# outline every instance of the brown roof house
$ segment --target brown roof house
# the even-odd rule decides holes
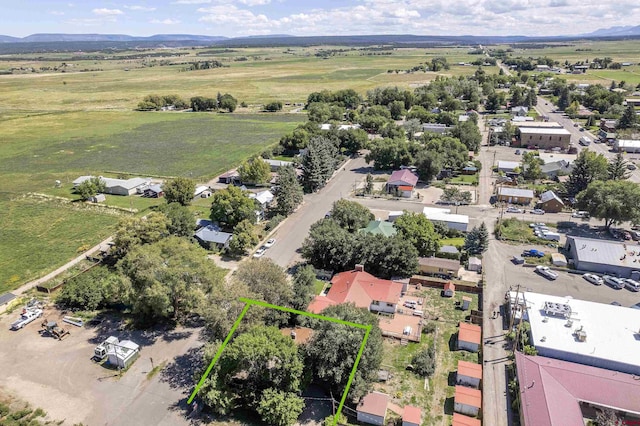
[[[479,388],[482,377],[482,366],[479,364],[469,362],[461,360],[458,360],[458,366],[456,376],[456,384],[471,387],[476,389]]]
[[[553,191],[549,190],[541,194],[537,207],[543,210],[548,213],[556,213],[561,212],[564,207],[564,203]]]
[[[525,189],[506,187],[498,187],[497,201],[509,203],[528,205],[533,200],[534,196],[534,191],[529,189]]]
[[[357,420],[364,423],[383,426],[385,422],[387,407],[390,400],[389,395],[375,391],[368,394],[362,398],[356,409],[357,415]]]
[[[456,278],[460,276],[462,268],[459,261],[454,259],[448,259],[432,257],[422,257],[418,259],[420,274],[450,278]]]
[[[418,176],[408,169],[393,171],[387,183],[387,193],[396,194],[401,197],[406,198],[410,198],[413,196],[413,192],[418,181]]]
[[[474,417],[478,415],[482,406],[482,400],[481,391],[477,389],[474,389],[463,386],[455,386],[454,407],[454,411],[460,413]]]
[[[458,340],[457,345],[458,349],[466,350],[472,352],[477,352],[481,343],[481,327],[477,325],[461,322],[459,325]]]

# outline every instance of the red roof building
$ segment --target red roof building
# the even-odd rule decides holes
[[[398,170],[393,172],[390,177],[388,181],[388,186],[406,186],[415,187],[418,181],[418,176],[406,168],[402,170]]]
[[[463,386],[455,386],[454,407],[454,411],[471,416],[477,416],[482,406],[482,400],[481,391]]]
[[[449,297],[453,297],[455,294],[455,285],[450,281],[444,285],[444,296]]]
[[[473,352],[477,351],[481,343],[481,327],[477,325],[462,322],[459,324],[458,343],[458,348],[468,350]]]
[[[461,360],[459,360],[458,363],[456,377],[456,383],[462,385],[478,388],[482,377],[482,365]]]
[[[402,416],[402,426],[420,426],[422,423],[422,412],[420,408],[414,406],[406,405]]]
[[[357,307],[366,308],[372,311],[378,311],[394,313],[397,305],[400,299],[403,288],[403,284],[388,280],[380,279],[364,271],[361,266],[357,266],[355,270],[343,272],[334,276],[331,281],[331,286],[326,296],[316,296],[309,306],[308,311],[315,313],[319,313],[329,306],[345,303],[354,303]]]
[[[528,356],[516,351],[515,355],[521,402],[520,424],[524,426],[583,425],[585,416],[580,406],[588,406],[592,408],[605,407],[621,412],[633,413],[634,421],[640,414],[640,381],[635,375],[539,356]]]
[[[453,416],[452,422],[452,426],[481,426],[481,421],[478,419],[466,416],[462,414],[458,413],[454,413]]]
[[[357,420],[366,423],[379,425],[383,425],[385,420],[387,408],[390,399],[389,395],[375,391],[368,394],[362,398],[356,409],[357,413]]]

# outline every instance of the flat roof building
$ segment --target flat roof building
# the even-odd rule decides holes
[[[629,153],[636,153],[640,152],[640,140],[619,140],[614,141],[614,151],[623,151]]]
[[[574,236],[568,236],[565,247],[573,261],[576,269],[586,271],[608,274],[613,274],[627,278],[631,277],[633,271],[640,271],[640,245],[634,242],[621,242],[608,240],[585,238]]]
[[[537,147],[541,149],[558,148],[567,149],[571,140],[571,133],[563,128],[528,127],[519,126],[517,130],[517,139],[522,147]]]
[[[423,214],[431,221],[439,221],[443,222],[447,225],[449,229],[455,229],[461,231],[466,232],[468,227],[469,221],[469,216],[465,215],[453,214],[450,213],[450,209],[435,208],[429,207],[423,207]]]
[[[530,324],[530,338],[539,355],[640,376],[640,328],[640,310],[564,297],[554,296],[528,292],[518,294],[520,301],[516,307],[527,307],[521,310],[520,316]],[[509,296],[514,307],[516,294],[512,291]]]
[[[503,202],[521,204],[529,204],[533,200],[534,196],[533,190],[501,186],[498,189],[497,196],[497,200]]]

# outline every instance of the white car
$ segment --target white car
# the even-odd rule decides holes
[[[542,215],[546,214],[545,213],[545,211],[541,209],[534,209],[530,211],[531,214]]]
[[[625,287],[631,291],[637,292],[640,291],[640,284],[639,282],[632,279],[626,279],[624,280],[625,284]]]
[[[543,227],[546,226],[546,223],[545,223],[539,222],[541,223],[530,223],[529,226],[531,228]]]
[[[267,249],[265,246],[262,246],[255,252],[253,256],[254,258],[258,258],[262,257],[265,253]]]
[[[583,275],[583,278],[589,282],[595,285],[602,285],[604,281],[600,276],[593,274],[587,273]]]
[[[618,290],[623,288],[625,285],[624,281],[616,277],[608,275],[604,275],[603,278],[605,283]]]
[[[507,214],[508,213],[522,213],[523,211],[522,209],[515,207],[511,206],[506,209]]]
[[[272,238],[273,239],[269,239],[264,245],[264,247],[269,248],[273,246],[277,240]]]
[[[572,213],[572,217],[575,218],[587,218],[589,217],[589,213],[586,211],[575,211]]]
[[[558,274],[550,269],[548,266],[538,265],[535,269],[536,272],[550,280],[554,280],[558,278]]]

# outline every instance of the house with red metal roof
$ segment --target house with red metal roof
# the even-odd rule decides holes
[[[450,281],[444,285],[444,288],[443,293],[445,297],[453,297],[455,294],[455,284]]]
[[[466,416],[462,414],[458,413],[454,413],[453,416],[452,422],[452,426],[481,426],[481,421],[478,419]]]
[[[456,375],[456,384],[470,387],[478,389],[482,378],[482,365],[461,360],[459,360],[458,363]]]
[[[520,424],[526,426],[583,425],[585,417],[593,416],[597,410],[605,408],[613,409],[625,424],[634,424],[628,421],[640,422],[640,381],[636,375],[539,356],[528,356],[516,351],[515,355],[521,403]]]
[[[356,409],[357,415],[357,420],[364,423],[383,426],[385,422],[387,407],[390,400],[389,395],[375,391],[368,394],[362,398]]]
[[[455,386],[454,405],[454,411],[463,414],[471,416],[477,416],[481,409],[482,405],[482,400],[481,391],[463,386]]]
[[[387,193],[396,194],[404,198],[410,198],[413,196],[413,192],[418,181],[418,176],[409,169],[405,169],[399,170],[393,172],[387,182]]]
[[[420,426],[422,423],[422,412],[420,408],[414,406],[406,405],[404,408],[402,418],[402,426]]]
[[[331,287],[325,296],[316,296],[309,305],[308,312],[319,313],[327,307],[344,303],[354,303],[357,307],[366,308],[372,312],[395,313],[404,287],[402,283],[395,282],[378,278],[364,271],[363,265],[356,265],[356,269],[336,274],[331,281]]]
[[[459,328],[457,345],[458,349],[467,350],[471,352],[477,352],[481,343],[481,327],[477,325],[461,322],[459,324]]]

